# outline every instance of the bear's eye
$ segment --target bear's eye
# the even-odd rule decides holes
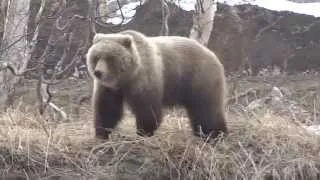
[[[93,63],[97,63],[97,61],[101,58],[98,56],[94,56],[92,57]]]
[[[108,65],[113,66],[116,64],[115,59],[115,57],[111,55],[107,56],[105,58],[106,62],[107,60]]]
[[[119,72],[123,73],[124,71],[125,73],[125,67],[120,67],[119,70]]]
[[[105,57],[108,61],[114,61],[115,58],[113,57],[115,56],[109,55]]]

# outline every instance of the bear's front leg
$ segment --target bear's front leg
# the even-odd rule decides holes
[[[120,91],[113,91],[105,87],[100,85],[96,82],[95,81],[93,95],[93,99],[92,103],[93,103],[95,134],[96,138],[104,139],[108,139],[108,137],[111,132],[111,130],[115,128],[118,123],[121,119],[123,114],[123,99],[122,95]]]
[[[160,98],[151,96],[148,96],[148,94],[143,94],[143,96],[136,96],[132,99],[130,99],[129,103],[131,107],[132,111],[135,116],[136,120],[137,134],[140,136],[150,137],[154,135],[154,131],[158,129],[161,123],[162,119],[162,107]]]

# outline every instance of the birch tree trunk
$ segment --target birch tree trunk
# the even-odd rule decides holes
[[[197,40],[197,41],[206,46],[207,46],[213,27],[214,18],[217,7],[216,6],[216,2],[213,1],[215,0],[197,0],[195,7],[195,12],[193,16],[193,25],[190,32],[190,38]]]
[[[7,0],[0,0],[0,46],[1,48],[3,34],[4,32],[4,25],[6,14]],[[1,51],[0,54],[1,56]]]
[[[104,22],[105,21],[107,20],[107,16],[109,12],[108,13],[107,2],[106,0],[99,0],[98,14],[101,18]]]
[[[3,51],[0,63],[0,106],[5,109],[13,103],[13,97],[15,93],[15,89],[21,78],[18,76],[14,76],[8,69],[4,68],[1,69],[1,67],[6,66],[4,62],[8,63],[15,68],[15,72],[20,75],[26,68],[27,62],[29,59],[27,56],[29,55],[28,50],[27,35],[26,37],[27,29],[29,8],[30,0],[7,0],[7,4],[6,15],[4,25],[4,30],[2,40],[1,49],[5,51]]]

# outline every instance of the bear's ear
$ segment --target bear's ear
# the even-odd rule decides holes
[[[98,42],[103,38],[103,34],[99,33],[96,33],[93,38],[92,43],[94,44]]]
[[[126,36],[122,38],[124,39],[121,40],[121,43],[124,47],[129,48],[131,47],[132,43],[132,37],[130,36]]]

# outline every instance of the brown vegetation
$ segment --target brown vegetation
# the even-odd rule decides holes
[[[126,118],[112,135],[110,140],[106,141],[93,140],[94,134],[92,122],[92,116],[89,104],[85,103],[80,107],[79,114],[70,114],[70,122],[55,122],[51,120],[47,121],[36,114],[33,107],[16,104],[15,109],[10,109],[0,115],[0,147],[1,157],[0,166],[3,176],[20,177],[24,179],[36,179],[40,177],[44,179],[194,179],[314,179],[320,178],[320,137],[308,132],[288,119],[263,111],[255,112],[242,112],[239,104],[229,104],[229,120],[230,134],[223,140],[214,144],[205,142],[193,136],[189,129],[185,112],[178,108],[165,116],[163,125],[152,138],[144,138],[137,136],[131,113],[127,111]],[[56,102],[69,112],[77,105],[70,100],[88,90],[88,83],[70,81],[57,87]],[[305,88],[304,83],[309,84],[306,77],[296,80],[287,78],[282,85],[295,94]],[[263,83],[260,79],[241,80],[244,90],[250,87],[265,88],[276,81],[266,79]],[[316,92],[319,93],[319,86],[315,86]],[[77,90],[70,95],[70,89]],[[309,94],[306,88],[304,94]],[[23,101],[28,101],[32,104],[26,97]],[[318,80],[312,78],[313,82]]]

